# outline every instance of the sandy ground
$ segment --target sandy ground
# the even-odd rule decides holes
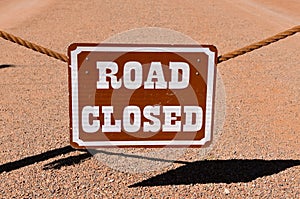
[[[218,65],[226,90],[226,118],[221,138],[205,160],[199,161],[194,149],[179,159],[183,162],[178,162],[154,172],[135,174],[117,171],[91,157],[89,153],[73,150],[69,147],[67,65],[61,62],[0,39],[0,164],[0,198],[74,198],[78,196],[82,198],[281,198],[300,198],[300,145],[299,141],[300,123],[300,60],[299,55],[300,49],[299,34],[272,45]],[[300,19],[300,4],[298,0],[281,1],[277,0],[249,1],[232,0],[216,1],[205,0],[173,1],[116,1],[14,1],[0,0],[0,25],[1,29],[54,50],[65,53],[69,44],[75,42],[100,42],[117,33],[136,28],[153,26],[173,29],[189,36],[200,43],[217,45],[220,54],[236,49],[296,25]]]

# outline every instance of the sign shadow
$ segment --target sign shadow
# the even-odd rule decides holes
[[[140,187],[155,186],[178,185],[200,184],[215,183],[226,183],[249,182],[261,177],[272,175],[280,172],[291,167],[298,166],[300,165],[300,160],[273,160],[251,159],[253,160],[245,159],[231,159],[229,160],[208,160],[192,162],[161,174],[142,181],[129,186],[129,188]]]

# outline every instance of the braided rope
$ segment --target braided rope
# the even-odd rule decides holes
[[[1,37],[7,40],[18,44],[25,47],[43,54],[45,54],[51,57],[55,58],[64,62],[68,62],[68,58],[66,55],[58,53],[49,49],[33,43],[22,39],[13,35],[0,30],[0,37]]]
[[[300,25],[294,27],[283,32],[277,34],[273,36],[260,41],[249,45],[240,49],[227,53],[218,57],[217,63],[220,63],[244,54],[278,41],[292,35],[297,33],[300,32]],[[1,37],[9,41],[16,43],[25,47],[49,56],[55,58],[64,62],[68,62],[68,58],[66,55],[62,54],[56,52],[46,48],[30,42],[22,39],[13,35],[0,30],[0,37]]]
[[[273,36],[260,41],[249,45],[242,48],[225,54],[218,57],[218,59],[217,63],[220,63],[244,54],[252,51],[262,47],[278,41],[292,35],[297,33],[300,32],[300,25],[299,25],[297,26],[296,26],[283,32],[277,34]]]

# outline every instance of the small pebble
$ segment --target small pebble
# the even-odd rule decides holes
[[[224,193],[227,195],[231,192],[226,188],[225,187]]]

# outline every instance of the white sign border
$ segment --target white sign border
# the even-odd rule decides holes
[[[212,124],[212,116],[214,79],[215,67],[215,52],[211,51],[208,47],[143,47],[139,46],[133,47],[109,46],[76,46],[78,47],[70,52],[71,68],[71,74],[72,106],[72,142],[76,143],[80,146],[106,147],[117,146],[142,146],[171,145],[182,146],[199,145],[203,145],[207,142],[211,140]],[[174,53],[179,52],[198,52],[205,53],[208,57],[208,64],[207,87],[206,109],[205,122],[205,136],[200,140],[159,140],[137,141],[84,141],[79,138],[79,134],[78,91],[78,55],[82,52],[167,52],[165,51]]]

